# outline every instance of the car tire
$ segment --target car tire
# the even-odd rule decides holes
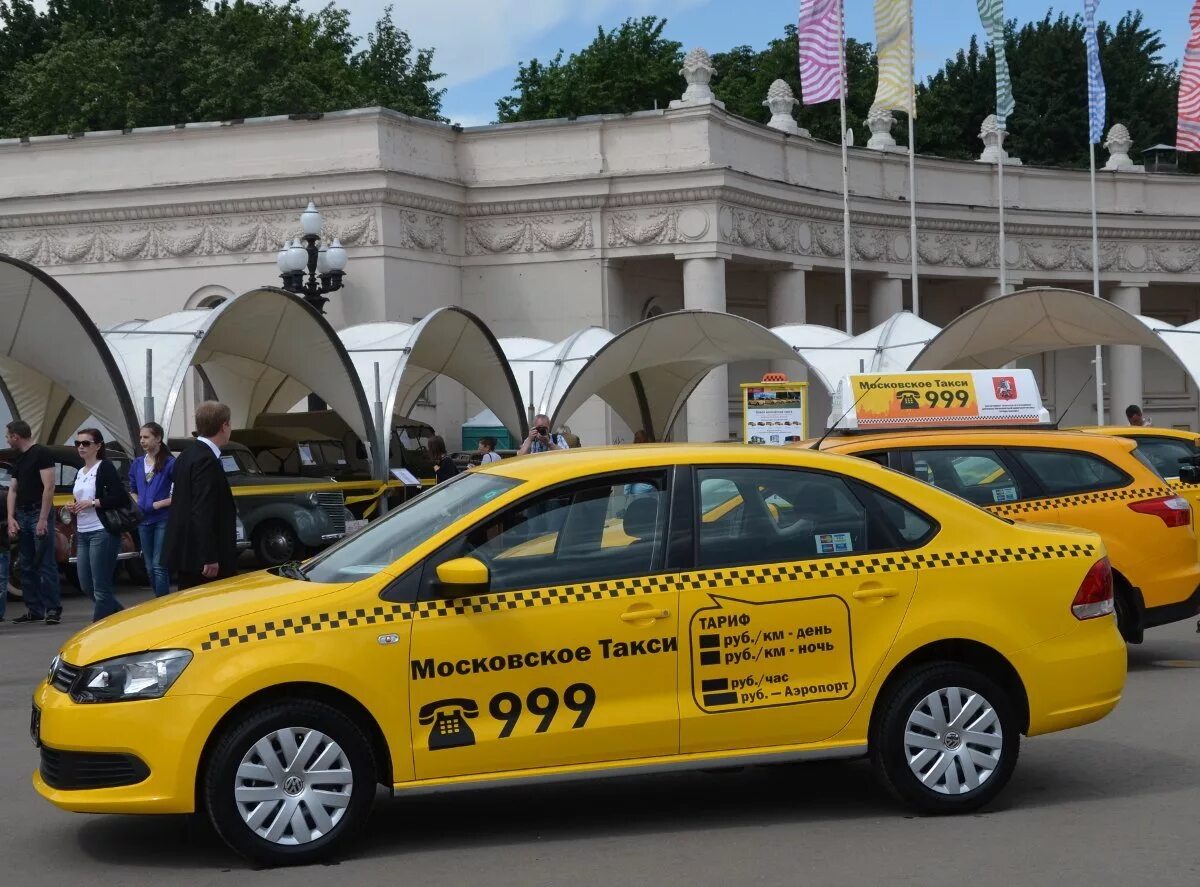
[[[993,800],[1009,781],[1019,753],[1020,731],[1016,705],[1010,694],[983,673],[963,665],[945,662],[922,666],[890,684],[878,703],[869,741],[869,752],[878,780],[897,799],[922,814],[952,814],[973,811]]]
[[[126,574],[131,582],[135,585],[141,587],[148,587],[150,584],[150,579],[145,562],[140,552],[137,557],[128,559],[124,562]]]
[[[369,739],[354,721],[332,706],[312,700],[287,700],[273,703],[236,720],[216,741],[203,774],[203,801],[216,832],[234,850],[255,863],[270,866],[304,865],[331,858],[364,829],[376,792],[377,766]],[[313,783],[307,775],[319,770],[327,780]]]
[[[259,565],[265,568],[274,567],[289,561],[302,559],[304,554],[303,548],[294,530],[285,522],[278,520],[270,520],[262,523],[255,529],[252,540],[254,553]]]
[[[1131,593],[1123,582],[1114,589],[1114,611],[1118,629],[1123,639],[1129,644],[1141,644],[1144,640],[1144,629],[1140,623],[1136,609],[1133,604]]]

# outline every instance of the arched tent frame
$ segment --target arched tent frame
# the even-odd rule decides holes
[[[254,417],[270,408],[282,388],[294,383],[303,393],[316,392],[375,451],[374,425],[368,403],[351,360],[332,326],[303,299],[278,288],[261,288],[244,293],[210,309],[187,309],[147,321],[130,321],[105,332],[104,336],[129,390],[144,403],[152,396],[154,416],[171,419],[190,366],[201,367],[222,401],[230,406],[235,427],[249,427]],[[148,350],[151,370],[148,388],[146,367]]]
[[[533,413],[551,416],[578,374],[595,357],[596,353],[614,338],[614,334],[603,328],[593,326],[579,330],[557,344],[533,339],[503,339],[500,343],[517,379],[531,378],[530,403]]]
[[[4,324],[6,339],[0,343],[0,373],[4,378],[4,395],[14,416],[30,423],[36,441],[55,443],[66,431],[93,416],[129,449],[137,438],[139,420],[130,390],[108,345],[86,312],[62,285],[40,269],[12,257],[0,255],[0,313],[16,322]]]
[[[373,398],[375,394],[374,367],[378,362],[380,370],[380,397],[384,421],[396,414],[407,415],[426,386],[440,374],[454,379],[477,396],[500,420],[506,427],[524,437],[529,430],[512,369],[497,339],[476,315],[455,305],[435,310],[413,325],[396,322],[373,322],[343,329],[338,334],[353,364],[362,389]]]
[[[785,341],[769,330],[745,318],[718,312],[686,310],[654,316],[631,326],[605,343],[572,379],[550,415],[553,425],[565,420],[595,394],[605,401],[633,428],[644,428],[653,440],[666,437],[692,391],[714,367],[745,360],[802,360]]]

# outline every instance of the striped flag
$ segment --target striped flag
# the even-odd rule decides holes
[[[1088,73],[1088,93],[1089,137],[1091,144],[1100,144],[1103,139],[1103,130],[1106,113],[1106,89],[1100,64],[1095,16],[1100,0],[1084,0],[1085,41]]]
[[[896,110],[915,113],[915,109],[910,107],[913,95],[912,80],[911,0],[875,0],[875,15],[878,63],[878,83],[874,106],[887,110]]]
[[[803,103],[809,105],[840,98],[842,83],[840,57],[842,45],[842,0],[802,0],[798,23],[799,63]]]
[[[1191,32],[1185,50],[1180,80],[1176,145],[1178,151],[1200,152],[1200,0],[1196,0],[1189,18]]]
[[[1003,129],[1006,125],[1007,117],[1013,113],[1014,103],[1005,49],[1003,0],[976,0],[981,21],[994,50],[996,74],[996,114],[998,126]]]

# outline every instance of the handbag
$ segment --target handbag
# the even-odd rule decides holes
[[[126,497],[125,503],[117,507],[103,508],[97,507],[96,512],[103,527],[110,533],[119,536],[129,533],[134,533],[143,520],[144,516],[142,509]],[[98,490],[98,498],[103,498]],[[98,484],[101,479],[97,477]]]

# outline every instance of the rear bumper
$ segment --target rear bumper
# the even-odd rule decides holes
[[[1155,607],[1149,607],[1144,610],[1142,624],[1145,629],[1164,625],[1197,617],[1200,613],[1200,586],[1189,598],[1178,603]]]
[[[1112,616],[1083,621],[1074,631],[1011,655],[1013,663],[1024,682],[1029,704],[1030,719],[1028,732],[1030,736],[1067,729],[1097,721],[1111,712],[1120,701],[1127,674],[1127,649]]]

